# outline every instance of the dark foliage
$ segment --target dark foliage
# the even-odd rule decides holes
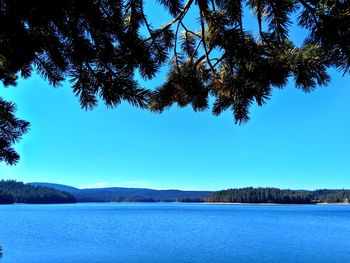
[[[51,188],[38,186],[34,186],[11,180],[0,180],[0,203],[2,203],[2,200],[8,200],[13,201],[10,203],[17,203],[40,204],[65,203],[75,203],[76,201],[75,197],[68,193],[56,190]]]
[[[2,190],[0,190],[0,204],[13,204],[14,202],[14,197],[11,195]]]
[[[314,196],[314,199],[319,202],[334,203],[349,203],[350,201],[350,190],[330,190],[324,189],[322,190],[317,190],[313,192]]]
[[[34,70],[56,87],[68,79],[83,109],[92,109],[97,105],[99,98],[109,107],[115,107],[124,100],[135,106],[161,112],[176,103],[182,107],[190,105],[197,111],[209,109],[208,97],[212,96],[215,100],[212,109],[214,116],[231,109],[236,124],[249,121],[249,108],[254,102],[261,106],[268,100],[274,87],[283,88],[291,76],[295,81],[296,87],[308,92],[329,82],[328,67],[335,67],[346,74],[350,71],[350,1],[323,0],[319,1],[307,0],[189,0],[185,3],[181,0],[158,0],[159,5],[168,11],[174,19],[160,28],[156,28],[151,24],[153,14],[145,14],[144,0],[36,0],[24,1],[2,0],[0,4],[0,80],[6,86],[15,84],[18,77],[28,78]],[[141,87],[135,78],[137,72],[146,80],[156,76],[159,68],[170,63],[167,81],[154,90]],[[1,129],[0,140],[0,160],[12,165],[19,159],[11,146],[16,140],[3,139],[4,134]],[[301,47],[296,47],[288,34],[292,21],[291,16],[298,14],[297,24],[310,33]],[[258,37],[247,30],[243,21],[245,6],[255,14]],[[198,32],[186,26],[184,20],[190,8],[197,11]],[[17,130],[16,141],[27,129],[28,123],[13,126]]]
[[[228,203],[226,202],[249,203],[269,203],[292,204],[301,204],[324,203],[348,203],[350,199],[350,190],[319,190],[311,191],[283,190],[275,188],[257,188],[247,187],[249,188],[233,189],[220,191],[213,193],[205,198],[209,202],[221,202]]]
[[[175,200],[176,202],[189,203],[200,203],[205,202],[205,197],[200,198],[200,197],[191,197],[187,198],[178,198]]]
[[[10,165],[16,163],[19,159],[19,155],[15,151],[12,146],[16,142],[21,139],[22,135],[27,131],[29,127],[29,123],[20,119],[16,118],[14,114],[16,110],[16,108],[14,104],[10,102],[7,102],[0,98],[0,163],[3,161]]]
[[[271,203],[294,204],[307,204],[312,203],[312,195],[308,192],[304,192],[289,190],[282,190],[275,188],[256,188],[248,187],[250,188],[232,189],[216,192],[211,195],[207,196],[207,201],[212,202],[227,202],[250,203]]]

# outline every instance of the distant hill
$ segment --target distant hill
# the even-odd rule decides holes
[[[27,183],[30,185],[46,187],[52,188],[61,191],[72,192],[80,189],[73,187],[65,185],[59,184],[48,183],[38,182],[33,182],[31,183]]]
[[[71,194],[67,192],[60,191],[52,188],[42,186],[38,186],[27,184],[13,180],[0,180],[0,204],[23,203],[35,204],[72,203],[76,203],[76,198]]]
[[[78,202],[157,202],[161,201],[166,202],[172,202],[176,201],[183,202],[203,202],[206,196],[212,193],[211,191],[192,191],[170,190],[158,190],[143,188],[126,188],[120,187],[102,188],[80,189],[69,186],[57,184],[45,183],[37,183],[29,183],[32,185],[49,187],[57,190],[64,191],[71,193],[76,198]]]

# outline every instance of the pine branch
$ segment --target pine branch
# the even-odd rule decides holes
[[[303,0],[299,0],[299,1],[305,9],[307,9],[310,13],[314,19],[315,23],[319,26],[317,15],[318,15],[317,10],[311,6],[305,1]]]

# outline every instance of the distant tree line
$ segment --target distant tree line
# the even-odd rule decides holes
[[[156,190],[152,189],[132,188],[121,188],[115,187],[113,188],[87,189],[73,189],[68,191],[75,196],[78,202],[204,202],[207,195],[212,192],[206,191],[191,191],[169,190]]]
[[[342,202],[349,203],[350,199],[350,190],[330,190],[324,189],[322,190],[318,190],[311,192],[313,193],[313,197],[316,203],[317,202],[337,203],[344,203]]]
[[[98,191],[95,196],[82,196],[78,194],[75,194],[76,198],[77,198],[78,202],[129,202],[185,202],[192,203],[205,202],[205,196],[199,197],[169,197],[167,198],[160,196],[149,197],[145,196],[113,196],[113,193],[110,194],[110,196],[101,194]]]
[[[100,196],[98,192],[95,196],[87,196],[82,197],[77,195],[78,202],[85,203],[89,203],[93,202],[94,203],[113,202],[156,202],[159,201],[153,198],[140,196],[119,196],[115,197],[107,196],[104,195]]]
[[[72,194],[46,187],[36,186],[26,184],[12,180],[0,180],[0,204],[22,203],[37,204],[67,203],[76,203],[76,199]]]
[[[231,189],[215,192],[207,196],[206,199],[207,202],[220,202],[227,203],[231,202],[244,203],[269,203],[292,204],[301,204],[324,203],[348,203],[350,199],[350,190],[317,190],[313,191],[293,190],[284,190],[276,188],[266,188],[258,187],[260,188],[246,187],[248,188]]]
[[[249,187],[237,189],[231,189],[214,192],[202,191],[155,190],[149,189],[117,188],[93,189],[74,189],[68,192],[63,191],[49,187],[22,183],[12,180],[0,180],[0,204],[24,203],[39,204],[62,203],[87,202],[189,202],[193,203],[202,202],[211,202],[228,203],[232,202],[243,203],[269,203],[292,204],[334,203],[349,203],[350,199],[350,190],[331,190],[325,189],[312,191],[304,190],[295,190],[272,188],[265,188],[261,187],[257,188]]]

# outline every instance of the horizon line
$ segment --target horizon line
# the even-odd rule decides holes
[[[251,186],[253,185],[231,187],[223,188],[212,190],[201,189],[191,188],[166,188],[168,187],[162,188],[155,187],[139,186],[117,186],[113,185],[113,186],[109,185],[103,186],[98,186],[99,182],[95,184],[97,186],[93,187],[82,187],[59,183],[53,182],[37,182],[39,181],[33,182],[24,182],[23,180],[23,183],[28,184],[38,183],[49,184],[54,184],[59,185],[76,188],[76,189],[80,190],[91,189],[95,189],[118,188],[141,189],[155,190],[162,191],[170,190],[187,191],[198,191],[213,192],[233,189],[254,188],[273,188],[283,190],[305,191],[328,190],[349,190],[350,188],[328,188],[324,187],[318,188],[290,188],[274,186]],[[11,179],[0,179],[1,180],[13,180]],[[91,186],[94,185],[94,184],[91,184]]]

